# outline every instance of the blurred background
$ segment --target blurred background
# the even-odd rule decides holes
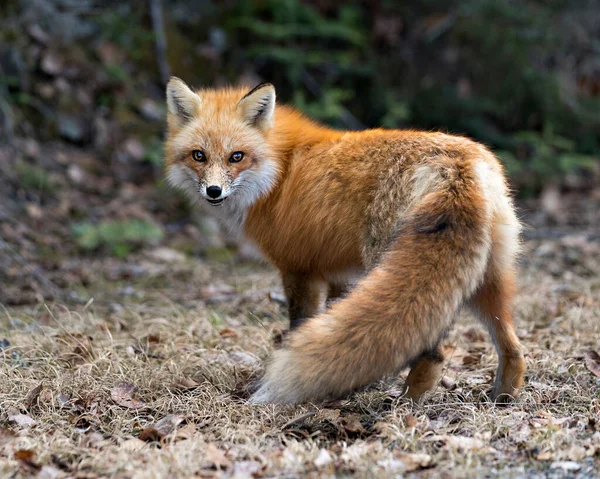
[[[164,84],[172,73],[195,87],[268,81],[276,85],[279,101],[292,104],[311,117],[338,128],[357,129],[380,126],[392,128],[419,128],[467,135],[492,147],[507,168],[524,221],[529,225],[524,237],[538,240],[535,258],[542,262],[550,260],[556,276],[570,269],[586,275],[586,257],[598,253],[600,207],[600,0],[422,0],[418,1],[256,0],[229,1],[105,0],[2,0],[0,8],[0,304],[13,305],[34,304],[42,300],[87,301],[109,285],[124,295],[142,294],[135,288],[165,288],[170,280],[157,265],[193,259],[232,265],[244,257],[206,214],[192,209],[180,195],[166,187],[162,175],[162,142],[164,130]]]

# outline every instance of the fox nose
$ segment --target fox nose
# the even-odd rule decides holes
[[[209,197],[214,198],[218,198],[221,194],[222,190],[221,187],[213,185],[214,186],[211,186],[207,187],[206,192]]]

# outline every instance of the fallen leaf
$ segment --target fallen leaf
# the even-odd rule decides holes
[[[28,427],[34,424],[35,424],[35,422],[30,416],[23,414],[18,414],[10,415],[9,417],[9,421],[16,423],[18,426],[23,427]]]
[[[256,356],[250,353],[243,351],[235,351],[229,353],[229,358],[233,360],[237,365],[250,367],[256,365],[260,363],[260,359]]]
[[[146,406],[146,402],[133,398],[133,395],[137,389],[135,385],[127,382],[119,382],[111,391],[111,399],[117,404],[124,407],[132,409],[138,409]]]
[[[365,428],[361,424],[359,416],[354,414],[352,414],[341,418],[340,423],[347,432],[355,434],[365,433],[366,432]]]
[[[62,393],[59,393],[56,399],[59,405],[62,407],[66,406],[70,401],[71,399],[69,396],[61,392]]]
[[[31,472],[36,472],[40,470],[41,466],[35,462],[35,453],[31,450],[20,449],[14,452],[14,458],[19,461],[26,471]]]
[[[531,418],[531,423],[534,427],[538,428],[542,426],[560,426],[568,421],[570,418],[566,417],[560,418],[555,418],[551,413],[544,411],[538,411],[535,413],[535,417]]]
[[[173,384],[173,388],[182,390],[191,389],[195,388],[199,386],[199,383],[190,378],[185,377],[180,379],[175,383]]]
[[[221,330],[220,329],[219,333],[221,337],[228,338],[236,339],[238,337],[238,333],[234,330],[230,328],[225,328]]]
[[[24,407],[27,411],[28,410],[33,406],[43,388],[43,384],[39,384],[39,385],[31,389],[28,393],[25,399],[24,403]]]
[[[430,467],[433,462],[432,457],[428,454],[401,453],[395,458],[404,464],[403,470],[406,472],[410,472]]]
[[[315,417],[320,420],[332,422],[333,423],[337,423],[340,415],[340,411],[341,410],[337,409],[324,408],[319,410]]]
[[[536,459],[542,461],[544,461],[549,460],[553,458],[553,453],[549,451],[545,451],[536,455]]]
[[[593,350],[591,350],[585,353],[585,363],[588,370],[593,374],[598,377],[600,377],[600,354]]]
[[[226,457],[224,453],[217,448],[213,443],[209,443],[206,448],[206,458],[210,468],[211,467],[218,469],[228,469],[232,467],[231,461]]]
[[[447,447],[465,452],[472,450],[480,450],[483,452],[495,452],[495,449],[488,446],[480,439],[465,436],[453,435],[433,435],[428,438],[429,441],[442,441]]]
[[[448,376],[443,376],[441,380],[441,384],[444,388],[448,390],[452,390],[455,389],[456,385],[455,381],[451,378]]]
[[[138,438],[146,442],[159,441],[169,434],[174,431],[183,420],[182,416],[174,415],[169,415],[157,421],[154,425],[145,428]]]
[[[464,356],[462,360],[463,365],[474,365],[479,364],[481,359],[481,355],[479,354],[470,354],[465,356]]]
[[[414,428],[415,428],[417,424],[417,420],[414,415],[410,414],[408,414],[405,416],[405,420],[407,427]]]

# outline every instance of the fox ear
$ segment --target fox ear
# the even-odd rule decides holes
[[[171,77],[166,89],[167,105],[169,113],[176,115],[179,120],[186,120],[192,118],[197,112],[198,107],[201,105],[202,101],[200,96],[189,88],[187,84],[177,77]]]
[[[240,101],[238,105],[245,120],[262,130],[266,131],[273,126],[276,95],[274,86],[269,83],[262,83],[246,94]]]

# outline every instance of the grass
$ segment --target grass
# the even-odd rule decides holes
[[[286,324],[282,305],[268,298],[271,291],[280,291],[276,274],[269,268],[244,263],[234,266],[199,260],[150,265],[148,274],[164,276],[166,287],[151,289],[143,279],[129,283],[129,293],[98,276],[88,304],[56,304],[3,310],[0,326],[0,477],[23,477],[37,473],[44,477],[318,477],[354,475],[361,477],[427,476],[432,477],[597,477],[600,464],[600,379],[585,367],[584,353],[598,348],[600,333],[600,257],[587,256],[585,273],[550,274],[547,266],[557,259],[548,256],[548,247],[532,240],[521,278],[522,288],[515,307],[519,333],[527,352],[527,384],[518,402],[505,407],[496,406],[487,399],[497,360],[486,333],[470,316],[461,317],[446,343],[451,354],[442,383],[418,405],[402,398],[401,379],[390,379],[335,402],[297,406],[250,406],[245,400],[242,385],[259,373],[271,349],[271,337]],[[133,255],[127,261],[140,265],[148,259]],[[135,385],[134,393],[119,384]],[[206,288],[226,284],[232,288]]]

